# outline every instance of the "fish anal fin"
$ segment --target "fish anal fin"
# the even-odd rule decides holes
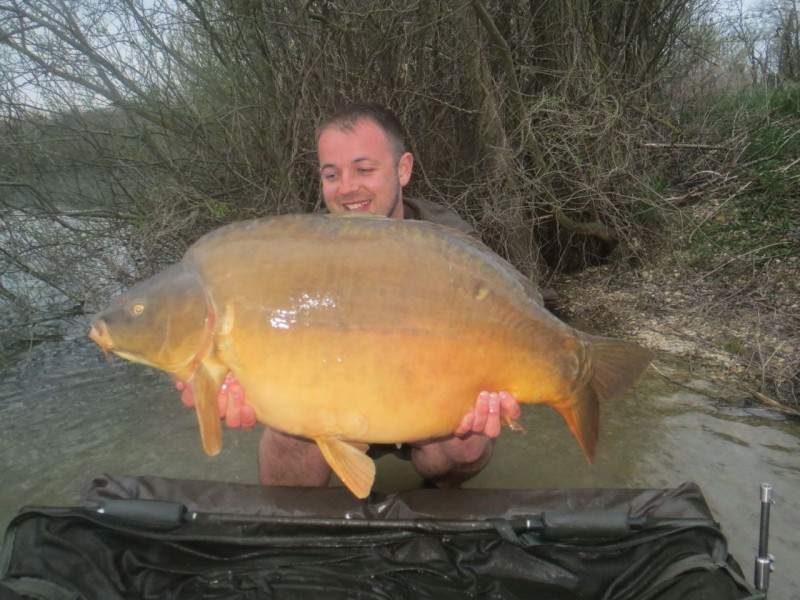
[[[217,399],[218,392],[223,382],[226,372],[225,368],[214,368],[201,363],[196,368],[190,381],[203,447],[207,455],[212,456],[220,452],[222,444],[222,432],[221,421]]]
[[[601,398],[608,399],[619,396],[629,388],[646,369],[654,358],[653,352],[632,342],[595,336],[587,336],[592,346],[593,373],[590,385]]]
[[[590,387],[585,387],[570,398],[568,402],[555,406],[566,422],[579,444],[587,460],[591,465],[593,461],[599,434],[599,419],[600,411],[598,397]]]
[[[329,465],[351,492],[360,499],[366,498],[370,493],[375,477],[375,466],[374,462],[366,453],[369,445],[355,442],[349,442],[334,438],[324,437],[319,437],[315,440]]]

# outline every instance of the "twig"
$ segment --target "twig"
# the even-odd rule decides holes
[[[800,163],[800,158],[798,158],[786,165],[775,170],[778,172],[784,173],[799,163]]]
[[[658,368],[655,363],[651,363],[651,367],[660,375],[665,379],[670,382],[689,391],[717,401],[727,402],[728,400],[719,396],[713,396],[707,391],[691,387],[667,375]]]
[[[795,416],[800,416],[800,410],[794,408],[786,405],[746,385],[739,388],[725,385],[723,386],[734,391],[743,392],[747,393],[757,400],[778,412]],[[695,388],[678,381],[662,372],[653,362],[650,366],[660,375],[665,379],[672,383],[689,391],[717,401],[729,403],[730,400],[721,396],[712,395],[706,390]],[[717,381],[712,381],[716,385],[723,385]]]
[[[748,386],[742,388],[756,399],[762,403],[779,412],[800,417],[800,410],[797,409],[782,403]]]
[[[727,146],[718,145],[683,143],[673,143],[669,142],[665,143],[651,142],[646,142],[641,145],[650,148],[675,148],[686,149],[709,150],[726,150]]]
[[[619,241],[619,237],[616,231],[612,228],[598,221],[588,222],[579,222],[568,217],[560,208],[556,208],[555,214],[558,224],[571,233],[582,235],[594,236],[599,238],[608,243],[616,245]]]

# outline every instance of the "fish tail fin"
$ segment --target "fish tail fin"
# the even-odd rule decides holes
[[[345,441],[334,438],[319,437],[315,440],[329,465],[351,492],[360,499],[366,498],[370,493],[374,480],[376,471],[374,461],[366,453],[369,445]]]
[[[599,416],[600,412],[598,396],[590,386],[586,386],[574,394],[566,404],[555,407],[564,419],[578,442],[587,460],[591,465],[595,454],[599,431]]]
[[[654,358],[653,352],[633,342],[589,335],[587,336],[592,348],[593,371],[590,385],[601,398],[608,399],[619,396],[629,388],[647,368]]]
[[[599,431],[599,400],[612,398],[620,395],[630,387],[646,369],[655,356],[651,351],[637,344],[622,340],[586,335],[591,346],[592,370],[591,378],[587,385],[578,390],[562,406],[555,406],[569,426],[590,464],[593,462]]]
[[[200,430],[203,447],[207,455],[212,456],[220,452],[222,444],[222,433],[220,413],[217,401],[217,395],[225,375],[225,371],[216,377],[201,363],[195,370],[190,382]]]

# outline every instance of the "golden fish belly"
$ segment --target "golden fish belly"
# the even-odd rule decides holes
[[[406,442],[448,435],[455,429],[482,390],[509,390],[522,400],[547,401],[564,395],[566,387],[557,365],[549,360],[534,360],[504,339],[482,339],[478,336],[436,337],[400,331],[311,331],[271,332],[267,338],[260,338],[250,335],[235,336],[226,360],[244,387],[249,403],[254,407],[259,421],[285,432],[306,437],[329,436],[364,442]]]

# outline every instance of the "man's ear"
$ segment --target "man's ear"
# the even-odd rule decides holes
[[[410,152],[405,152],[400,158],[398,165],[398,176],[401,187],[407,185],[410,180],[413,168],[414,158]]]

